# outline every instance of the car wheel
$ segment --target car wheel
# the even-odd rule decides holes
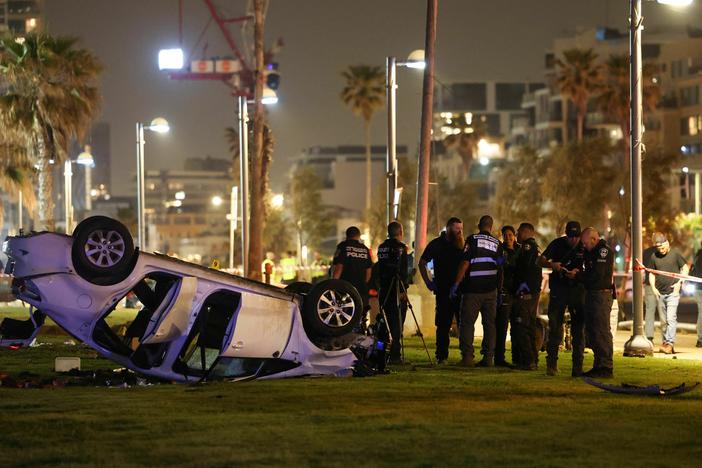
[[[350,283],[342,280],[328,279],[315,284],[305,298],[303,310],[303,323],[310,338],[315,339],[344,336],[349,333],[359,324],[363,311],[363,303],[359,293]]]
[[[298,294],[305,295],[309,294],[312,288],[313,287],[311,283],[300,281],[294,282],[288,285],[284,288],[287,291]]]
[[[73,233],[72,258],[76,273],[84,279],[94,284],[101,285],[111,285],[123,281],[132,271],[137,257],[134,248],[133,239],[127,228],[120,222],[104,216],[95,216],[83,220],[75,229]]]

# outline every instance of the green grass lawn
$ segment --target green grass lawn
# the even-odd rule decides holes
[[[542,371],[528,373],[498,369],[463,369],[453,366],[430,368],[419,340],[409,338],[407,354],[416,366],[405,366],[388,375],[369,378],[318,378],[195,385],[161,385],[123,389],[81,387],[27,390],[0,388],[0,466],[47,465],[99,465],[122,466],[181,465],[214,466],[257,465],[318,466],[473,466],[610,466],[626,464],[652,466],[699,466],[702,450],[699,434],[702,427],[702,389],[673,398],[623,396],[606,393],[570,377],[569,353],[561,361],[561,375],[550,379]],[[83,369],[109,369],[116,366],[86,347],[63,345],[64,336],[40,336],[39,341],[51,344],[17,351],[0,350],[0,371],[15,375],[24,370],[51,377],[54,356],[81,356]],[[702,380],[702,366],[696,362],[653,359],[615,359],[616,382],[676,384]],[[457,360],[457,350],[452,349],[452,357]]]

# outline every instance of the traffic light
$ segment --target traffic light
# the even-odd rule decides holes
[[[278,62],[272,62],[265,65],[264,78],[265,86],[275,91],[279,88],[280,80],[280,75],[278,72]]]

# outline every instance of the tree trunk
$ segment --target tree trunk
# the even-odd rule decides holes
[[[416,220],[415,229],[415,252],[422,253],[426,245],[428,217],[428,201],[431,143],[431,138],[433,111],[434,76],[434,61],[437,20],[438,0],[427,0],[426,36],[425,41],[425,57],[426,65],[423,82],[421,120],[420,151],[418,164]],[[415,255],[415,264],[418,260],[419,255]]]
[[[54,208],[53,189],[53,165],[49,163],[50,159],[46,152],[46,146],[43,137],[38,137],[36,145],[36,156],[39,161],[40,165],[38,173],[38,210],[39,220],[37,230],[47,230],[51,231],[55,230]]]
[[[372,172],[371,149],[371,133],[370,120],[364,120],[365,140],[366,162],[366,179],[365,202],[365,216],[364,216],[366,224],[368,230],[370,230],[370,219],[372,188]]]
[[[576,126],[577,124],[577,140],[578,142],[582,142],[583,138],[584,128],[584,122],[585,118],[584,114],[578,112],[576,117],[577,121]]]
[[[261,280],[262,246],[262,239],[265,222],[264,211],[264,201],[261,191],[263,184],[261,172],[263,153],[264,111],[261,99],[263,94],[264,86],[264,12],[265,0],[254,0],[254,41],[255,63],[255,96],[253,126],[253,155],[250,168],[253,176],[250,180],[249,255],[249,278]]]

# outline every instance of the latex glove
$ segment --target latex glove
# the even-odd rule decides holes
[[[521,283],[516,291],[516,295],[518,295],[524,293],[528,294],[530,291],[530,290],[526,282],[522,282],[524,283]]]
[[[459,285],[457,284],[455,284],[451,286],[450,293],[450,297],[451,299],[455,299],[458,295],[458,289]]]

